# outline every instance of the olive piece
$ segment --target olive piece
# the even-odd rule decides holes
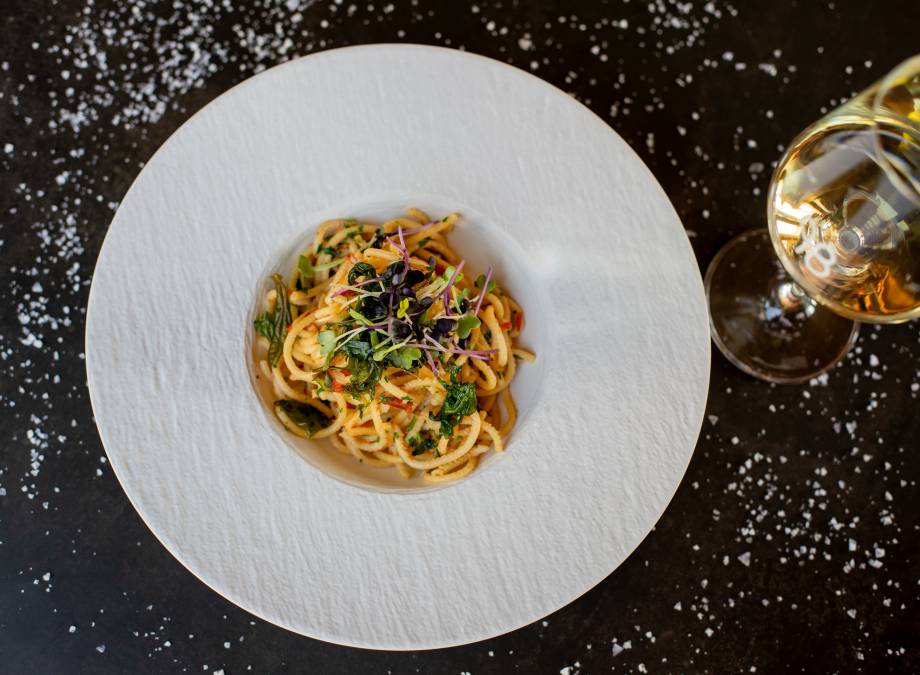
[[[389,264],[386,271],[391,273],[391,278],[393,286],[399,286],[405,281],[406,275],[406,267],[404,261],[399,260]]]
[[[420,283],[426,279],[426,274],[419,270],[410,270],[406,278],[407,283],[412,286],[414,286]]]
[[[435,328],[436,332],[441,335],[447,335],[454,330],[454,320],[447,318],[441,318],[436,321]]]
[[[411,335],[413,331],[409,324],[405,322],[397,320],[394,320],[392,326],[393,335],[396,340],[403,340]]]
[[[362,314],[370,320],[376,320],[384,318],[388,312],[387,307],[379,299],[371,297],[366,297],[362,303]]]

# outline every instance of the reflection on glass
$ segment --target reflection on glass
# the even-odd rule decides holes
[[[857,326],[838,317],[891,324],[920,316],[920,56],[897,67],[885,78],[808,128],[793,141],[773,176],[768,201],[768,232],[783,269],[775,269],[767,260],[759,266],[749,259],[750,249],[767,236],[750,233],[727,245],[706,272],[714,341],[730,359],[746,371],[773,381],[802,381],[830,367],[845,355],[856,336]]]

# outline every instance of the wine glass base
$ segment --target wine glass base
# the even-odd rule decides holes
[[[845,357],[858,336],[859,323],[839,316],[804,294],[786,272],[777,258],[767,229],[749,230],[734,238],[719,251],[709,266],[704,281],[709,306],[711,333],[714,342],[729,361],[750,375],[774,383],[798,383],[806,381],[830,369]]]

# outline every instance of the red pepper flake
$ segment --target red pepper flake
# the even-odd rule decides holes
[[[518,313],[515,319],[515,326],[516,330],[520,331],[523,323],[524,316],[523,312],[519,312],[521,313]]]
[[[389,405],[406,411],[410,411],[414,408],[414,404],[409,402],[393,398],[389,398],[384,402]]]
[[[504,331],[504,330],[508,330],[512,328],[512,323],[510,322],[505,322],[500,324],[500,329]]]

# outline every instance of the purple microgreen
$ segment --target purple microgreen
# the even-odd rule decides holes
[[[401,225],[399,225],[397,231],[400,243],[404,258],[406,269],[406,274],[408,275],[410,268],[410,261],[409,254],[405,242]]]
[[[408,230],[402,233],[405,235],[410,235],[415,234],[424,230],[437,224],[442,221],[432,221],[427,224]]]
[[[461,260],[457,267],[453,271],[443,292],[443,303],[445,308],[445,312],[449,317],[450,313],[449,305],[451,299],[450,290],[452,285],[458,276],[466,261]]]
[[[368,319],[356,310],[352,309],[348,312],[353,318],[364,326],[368,326],[373,325],[373,322]]]
[[[404,263],[406,267],[406,274],[408,274],[410,264],[408,251],[406,250],[405,246],[398,243],[391,237],[388,236],[386,239],[387,242],[403,255]],[[403,240],[401,232],[401,228],[399,228],[399,235],[400,241],[404,241]]]
[[[498,352],[499,350],[495,349],[483,350],[468,350],[460,348],[454,341],[451,341],[452,348],[449,352],[464,355],[465,355],[471,358],[475,358],[483,360],[488,360],[489,357],[485,355]]]
[[[426,357],[426,359],[431,370],[434,375],[437,375],[438,370],[435,362],[431,354],[426,348],[422,350]]]
[[[338,336],[336,340],[336,345],[333,351],[340,349],[346,344],[356,337],[359,333],[365,329],[364,325],[359,327],[351,330]]]
[[[478,299],[473,312],[473,316],[477,316],[483,300],[489,289],[489,285],[493,274],[493,269],[491,265],[487,271]]]
[[[439,343],[435,340],[429,335],[425,333],[424,337],[434,348],[440,351],[446,351],[448,350]],[[429,349],[432,347],[425,347]]]
[[[393,338],[388,338],[375,350],[372,357],[374,361],[380,362],[391,352],[407,345],[411,338],[406,338],[403,342],[394,344],[386,349],[381,349],[382,345]]]
[[[332,294],[332,298],[333,297],[344,294],[349,291],[353,291],[358,292],[359,288],[364,286],[375,282],[383,284],[378,278],[372,278],[374,279],[369,279],[350,285],[345,286]]]

